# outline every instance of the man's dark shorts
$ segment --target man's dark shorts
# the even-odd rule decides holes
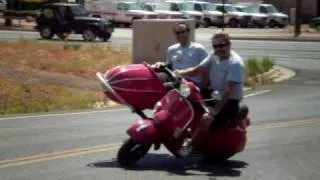
[[[210,126],[210,130],[212,130],[218,128],[222,128],[227,124],[229,120],[233,118],[238,114],[239,108],[239,100],[229,99],[231,100],[228,100],[224,107],[223,107],[219,113],[215,116],[214,121]]]

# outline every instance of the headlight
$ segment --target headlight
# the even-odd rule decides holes
[[[190,87],[185,84],[181,84],[180,87],[180,94],[184,97],[188,97],[191,93],[191,89],[189,88]]]

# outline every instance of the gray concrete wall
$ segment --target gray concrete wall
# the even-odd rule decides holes
[[[193,42],[195,38],[195,33],[194,28],[195,24],[194,20],[180,19],[172,19],[174,20],[166,19],[153,19],[151,20],[135,20],[133,24],[133,63],[140,63],[145,61],[151,64],[158,61],[165,61],[167,48],[171,45],[177,42],[173,30],[174,25],[178,22],[185,22],[189,24],[190,28],[190,38]]]

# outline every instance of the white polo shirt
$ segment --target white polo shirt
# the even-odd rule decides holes
[[[170,46],[167,51],[167,58],[166,60],[168,64],[171,64],[173,69],[175,70],[180,69],[184,69],[197,66],[205,59],[208,55],[204,47],[204,46],[199,43],[193,42],[191,42],[189,46],[190,47],[183,47],[178,43]],[[188,76],[184,76],[184,78],[193,82],[202,89],[203,85],[202,78],[199,76],[192,76],[194,77]]]
[[[208,70],[210,77],[210,82],[212,89],[217,91],[222,95],[224,92],[224,83],[227,81],[237,82],[235,93],[231,94],[230,100],[231,99],[241,100],[243,97],[244,75],[244,65],[243,60],[236,52],[232,51],[231,51],[229,59],[221,61],[218,60],[218,57],[213,54],[209,56],[203,61],[201,62],[200,66]]]

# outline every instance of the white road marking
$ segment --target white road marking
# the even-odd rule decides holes
[[[249,97],[261,95],[272,91],[268,89],[266,90],[264,90],[260,91],[245,95],[244,98],[248,98]]]
[[[113,109],[103,110],[95,111],[81,112],[65,113],[57,113],[51,114],[35,115],[18,116],[14,117],[6,117],[0,118],[0,121],[4,120],[15,119],[23,119],[30,118],[47,117],[62,116],[71,115],[75,115],[90,114],[97,113],[114,112],[127,110],[127,111],[130,109],[120,108],[116,108],[118,109]]]
[[[80,115],[85,114],[102,113],[110,112],[125,111],[131,111],[127,108],[118,108],[116,109],[112,109],[104,110],[94,111],[82,112],[64,113],[47,114],[39,115],[30,115],[22,116],[10,117],[6,117],[0,118],[0,121],[14,119],[24,119],[31,118],[48,117],[62,116],[71,115]],[[246,98],[263,94],[270,92],[271,90],[267,89],[269,90],[266,90],[260,91],[245,95],[244,97]]]

